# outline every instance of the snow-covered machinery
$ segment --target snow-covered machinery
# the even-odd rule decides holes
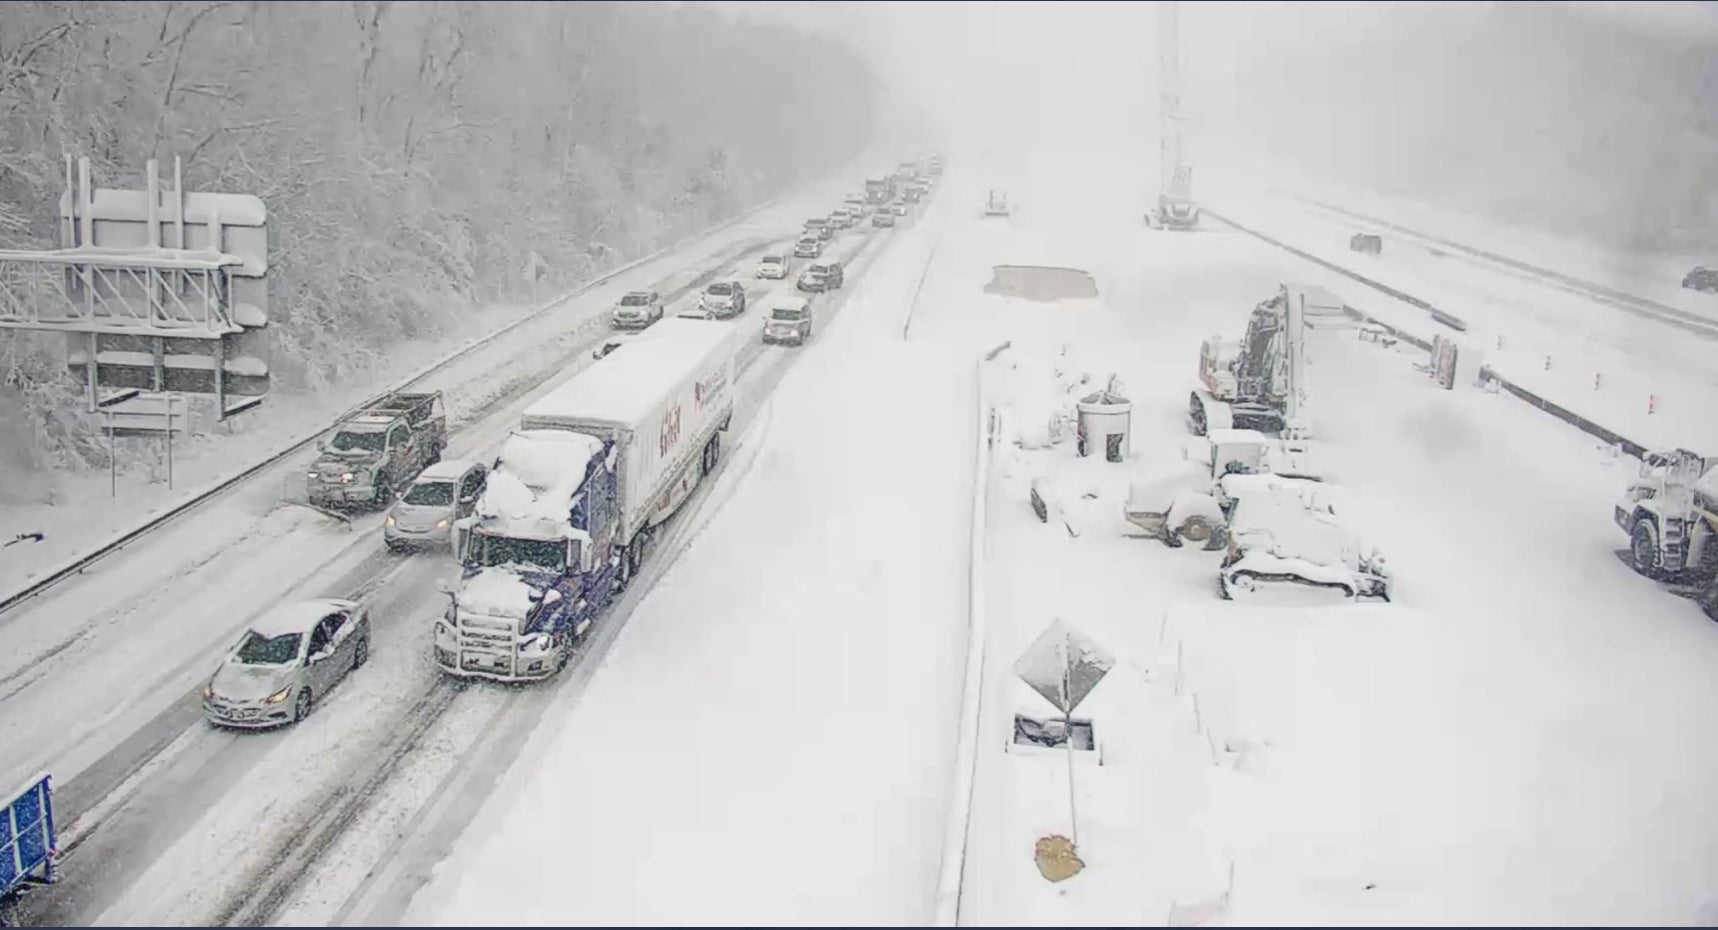
[[[1633,567],[1643,575],[1693,585],[1709,613],[1718,613],[1718,459],[1706,458],[1684,449],[1645,453],[1640,471],[1614,509],[1615,522],[1630,536],[1629,558]]]
[[[1310,445],[1274,439],[1254,430],[1213,430],[1207,438],[1208,455],[1194,467],[1179,467],[1171,474],[1131,484],[1124,508],[1123,518],[1145,536],[1161,540],[1172,548],[1187,542],[1199,543],[1207,550],[1223,549],[1227,543],[1227,508],[1243,485],[1228,485],[1232,479],[1266,475],[1283,480],[1314,484],[1323,478]]]
[[[1309,289],[1282,284],[1275,296],[1254,306],[1245,335],[1237,343],[1214,335],[1200,344],[1199,375],[1202,386],[1190,394],[1188,428],[1196,435],[1204,435],[1211,430],[1235,427],[1280,434],[1293,438],[1310,438],[1311,431],[1303,413],[1305,316]]]
[[[991,189],[988,193],[983,215],[987,217],[1007,217],[1011,215],[1011,208],[1006,193],[998,189]]]
[[[1239,493],[1230,503],[1227,552],[1219,570],[1221,596],[1230,599],[1283,594],[1323,596],[1349,601],[1361,598],[1391,599],[1393,578],[1381,553],[1349,532],[1325,503],[1303,483],[1279,481],[1262,482]]]
[[[1168,192],[1159,194],[1157,205],[1146,214],[1145,220],[1149,228],[1168,230],[1196,230],[1200,221],[1200,209],[1188,196]]]

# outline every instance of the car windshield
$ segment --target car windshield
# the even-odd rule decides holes
[[[476,559],[477,564],[484,567],[519,566],[534,570],[548,572],[560,572],[566,565],[566,545],[560,540],[532,540],[479,535],[480,544]]]
[[[799,308],[778,307],[773,310],[772,315],[772,319],[795,321],[799,320],[803,318],[803,311]]]
[[[621,301],[621,306],[646,306],[650,304],[650,299],[648,295],[640,294],[627,294]]]
[[[802,247],[808,247],[816,244],[816,240],[807,238],[803,238],[796,243]]]
[[[718,282],[708,286],[706,293],[717,296],[727,296],[731,294],[732,288],[730,284]]]
[[[446,481],[416,482],[402,498],[404,503],[425,506],[448,506],[454,501],[455,483]]]
[[[335,435],[330,445],[336,451],[382,451],[385,446],[385,434],[380,431],[341,431]]]
[[[252,630],[247,632],[234,657],[239,663],[249,665],[285,665],[297,660],[302,633],[287,633],[269,637]]]
[[[773,255],[768,255],[761,258],[761,263],[766,264],[781,264],[783,261],[782,257]]]

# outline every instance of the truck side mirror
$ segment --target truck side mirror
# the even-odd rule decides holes
[[[328,447],[325,439],[317,439],[316,446],[318,452],[326,452]]]

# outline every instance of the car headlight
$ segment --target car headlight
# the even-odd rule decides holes
[[[437,530],[445,529],[449,526],[450,522],[448,518],[443,518],[437,522],[436,527]]]
[[[264,699],[264,703],[271,704],[276,704],[285,700],[289,696],[293,686],[289,685],[279,691],[271,695]]]
[[[202,694],[204,700],[211,700],[214,696],[214,691],[211,683],[205,685]]]
[[[308,473],[307,477],[310,479],[316,479],[319,474],[313,471]]]
[[[354,477],[354,473],[347,472],[340,475],[340,481],[343,483],[350,483]]]
[[[397,522],[395,515],[390,513],[385,520],[385,525],[389,527],[395,526]]]

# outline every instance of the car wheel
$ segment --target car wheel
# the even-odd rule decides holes
[[[313,707],[314,698],[310,689],[306,688],[300,692],[295,701],[293,722],[298,722],[308,716]]]
[[[367,661],[369,648],[369,637],[366,635],[359,640],[355,647],[354,654],[354,659],[352,667],[355,670],[362,667]]]

